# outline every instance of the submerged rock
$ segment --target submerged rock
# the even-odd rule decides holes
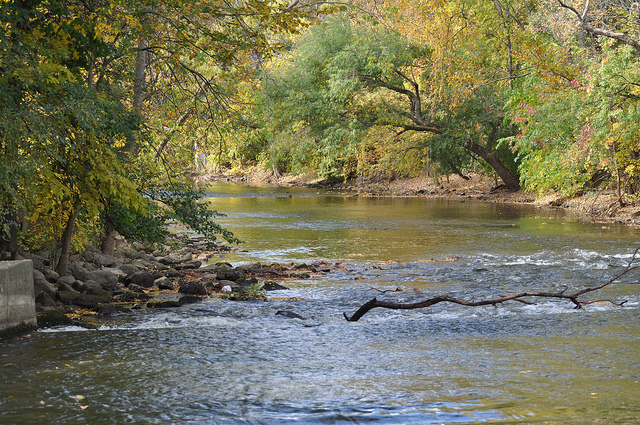
[[[276,315],[283,316],[289,318],[295,318],[303,320],[306,320],[306,318],[296,313],[289,311],[278,311],[277,310]]]

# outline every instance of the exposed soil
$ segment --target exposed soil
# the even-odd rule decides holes
[[[620,206],[615,195],[612,191],[601,190],[570,198],[559,194],[551,193],[540,196],[522,189],[516,192],[509,192],[500,182],[482,175],[471,174],[468,181],[455,174],[446,178],[435,178],[427,176],[389,180],[363,181],[351,181],[343,183],[334,183],[309,175],[286,175],[276,176],[271,172],[253,168],[240,173],[201,176],[201,181],[226,181],[258,186],[291,187],[308,187],[347,190],[357,192],[359,196],[383,196],[451,198],[463,200],[474,200],[495,203],[508,203],[529,204],[544,207],[563,209],[578,215],[581,219],[601,223],[621,223],[640,228],[640,204]]]

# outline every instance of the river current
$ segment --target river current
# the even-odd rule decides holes
[[[441,294],[474,300],[528,291],[575,290],[605,282],[625,268],[640,243],[640,231],[626,226],[585,223],[560,211],[534,207],[416,198],[365,198],[346,193],[296,189],[251,188],[231,185],[212,185],[207,191],[212,208],[227,214],[218,221],[245,241],[240,250],[214,260],[234,263],[295,263],[331,262],[333,271],[286,284],[291,290],[270,292],[268,302],[235,302],[214,298],[175,309],[104,318],[98,331],[67,327],[40,331],[27,338],[9,340],[0,345],[0,424],[350,424],[354,423],[423,424],[481,423],[640,424],[640,272],[632,272],[611,285],[584,298],[597,302],[579,311],[566,301],[541,300],[534,305],[514,303],[493,307],[467,307],[443,303],[426,309],[406,311],[374,309],[356,323],[343,319],[371,298],[408,303]],[[274,313],[285,309],[304,316],[305,320],[285,318]]]

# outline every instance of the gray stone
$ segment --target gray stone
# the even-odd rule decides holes
[[[81,292],[91,295],[104,296],[108,295],[109,299],[112,297],[112,291],[108,291],[103,288],[99,283],[91,280],[88,280],[83,284]]]
[[[180,277],[182,274],[176,270],[171,268],[167,270],[166,275],[168,277],[172,278],[176,277]]]
[[[102,295],[86,294],[82,294],[77,298],[73,302],[73,304],[79,306],[92,309],[96,309],[99,304],[105,304],[111,302],[111,296],[108,295],[108,293]]]
[[[170,280],[169,279],[169,278],[165,276],[161,276],[161,277],[156,278],[154,282],[154,285],[159,285],[164,283]]]
[[[89,270],[82,266],[78,263],[71,263],[67,268],[67,270],[68,274],[72,275],[75,279],[83,281],[87,280],[87,277],[89,273]]]
[[[134,264],[124,264],[119,266],[119,269],[127,275],[133,274],[134,273],[139,270],[140,270],[140,267]]]
[[[50,293],[45,292],[41,292],[35,299],[36,303],[43,307],[53,307],[56,305],[55,301],[53,297]]]
[[[59,281],[58,286],[58,292],[62,291],[65,292],[78,292],[72,286],[65,283],[60,283]]]
[[[173,284],[174,283],[169,280],[168,279],[158,284],[157,285],[159,290],[169,290],[173,291],[175,289]]]
[[[217,273],[218,279],[223,280],[236,281],[245,278],[245,271],[237,269],[232,269],[218,268]]]
[[[115,256],[107,255],[103,254],[95,248],[90,247],[85,250],[83,255],[86,260],[87,261],[97,266],[102,267],[109,267],[113,266],[117,264],[118,260]]]
[[[112,273],[119,278],[121,277],[125,277],[127,274],[122,269],[115,267],[106,267],[101,269],[103,270],[101,271],[107,271]]]
[[[194,281],[188,281],[186,282],[181,282],[178,289],[178,292],[189,295],[207,295],[206,288],[201,283]]]
[[[118,277],[110,271],[102,270],[98,270],[93,272],[89,273],[85,279],[78,279],[83,281],[92,280],[100,284],[104,290],[113,292],[118,289]]]
[[[60,289],[57,294],[57,299],[61,301],[62,303],[66,305],[70,305],[74,304],[74,301],[79,298],[81,294],[78,292],[74,290],[68,291],[70,290],[64,290],[60,291]]]
[[[58,285],[62,284],[66,284],[67,285],[72,286],[75,281],[78,280],[79,280],[72,276],[68,275],[66,276],[61,276],[57,281]]]
[[[146,271],[139,271],[135,273],[126,277],[124,281],[126,286],[129,287],[130,284],[138,285],[144,288],[149,288],[153,286],[155,280],[153,276],[150,272]]]
[[[48,268],[45,268],[43,272],[45,278],[50,282],[56,282],[60,276],[58,273]]]
[[[194,269],[198,269],[202,263],[200,261],[196,260],[190,260],[192,261],[187,261],[176,265],[174,266],[176,270]]]
[[[42,293],[46,293],[52,296],[57,292],[57,289],[49,282],[43,277],[38,276],[34,276],[33,283],[34,281],[34,292],[36,297]]]

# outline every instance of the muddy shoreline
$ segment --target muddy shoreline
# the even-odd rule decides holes
[[[435,178],[427,176],[408,178],[370,180],[366,181],[329,182],[311,175],[286,175],[276,176],[271,172],[253,168],[241,172],[231,173],[205,174],[198,177],[198,182],[203,185],[215,182],[226,182],[257,186],[318,188],[350,191],[359,196],[378,197],[417,197],[457,199],[463,202],[467,200],[494,203],[526,204],[541,207],[565,210],[577,216],[580,220],[598,223],[618,223],[640,228],[640,204],[620,206],[613,191],[601,190],[574,197],[568,197],[555,193],[549,193],[541,196],[523,189],[516,192],[509,192],[499,181],[477,174],[470,174],[468,181],[455,174],[445,178]]]

